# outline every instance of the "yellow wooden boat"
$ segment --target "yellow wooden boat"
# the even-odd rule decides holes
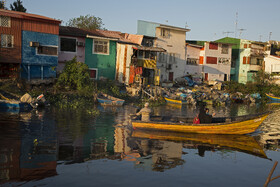
[[[187,101],[185,100],[178,100],[164,97],[164,98],[167,103],[176,104],[181,104],[179,105],[187,104]]]
[[[185,120],[185,124],[183,119],[172,120],[168,121],[164,121],[164,119],[160,119],[152,120],[148,122],[144,122],[139,120],[132,120],[132,127],[135,129],[139,128],[144,129],[154,129],[158,130],[171,131],[189,133],[217,134],[246,134],[255,132],[258,127],[259,127],[269,114],[268,112],[262,114],[256,115],[251,115],[234,117],[224,118],[213,118],[213,121],[219,121],[221,122],[206,124],[192,124],[189,119]]]
[[[216,148],[224,148],[239,151],[258,156],[263,158],[267,158],[267,156],[257,140],[254,137],[246,135],[225,135],[219,134],[221,135],[211,134],[197,134],[172,132],[154,131],[150,131],[136,130],[132,132],[132,137],[153,139],[162,140],[180,141],[181,142],[187,143],[196,147],[201,144],[206,145],[212,146]]]

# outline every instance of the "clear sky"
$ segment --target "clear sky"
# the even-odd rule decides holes
[[[205,40],[209,41],[228,36],[258,41],[267,41],[268,39],[280,41],[280,0],[136,0],[45,0],[21,0],[28,13],[33,13],[57,19],[63,20],[63,26],[69,19],[89,14],[101,18],[106,29],[115,31],[119,31],[133,34],[137,34],[137,20],[142,20],[155,22],[180,27],[188,26],[191,31],[187,33],[186,37],[190,40]],[[6,0],[6,7],[10,8],[10,4],[15,0]],[[240,36],[240,31],[236,31],[235,23],[237,19],[237,29],[244,29]],[[226,32],[235,32],[233,33],[224,33]]]

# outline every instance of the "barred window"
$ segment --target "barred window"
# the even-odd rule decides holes
[[[109,54],[109,43],[108,41],[100,40],[94,40],[93,47],[93,53],[98,54]]]
[[[0,16],[0,26],[5,27],[10,27],[11,25],[11,21],[10,17],[2,16]]]
[[[229,45],[225,44],[222,44],[222,54],[228,54],[229,49]]]
[[[13,35],[1,34],[1,47],[8,48],[13,48],[14,44],[14,39]]]

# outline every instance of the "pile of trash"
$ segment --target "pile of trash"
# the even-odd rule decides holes
[[[47,106],[48,104],[43,94],[41,94],[37,97],[36,98],[32,98],[30,94],[27,93],[23,95],[20,99],[21,102],[24,103],[29,103],[33,108],[37,108]]]
[[[219,89],[215,89],[205,86],[196,86],[192,89],[183,87],[177,88],[163,88],[163,96],[166,97],[173,99],[187,101],[187,104],[194,105],[195,105],[199,102],[204,102],[208,104],[210,104],[218,106],[223,106],[232,103],[256,103],[259,99],[260,101],[261,97],[259,93],[245,95],[239,92],[238,92],[234,94],[225,93]]]

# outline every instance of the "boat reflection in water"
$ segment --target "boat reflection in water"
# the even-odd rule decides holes
[[[1,183],[10,182],[19,182],[37,180],[57,175],[56,168],[57,165],[56,160],[57,146],[55,128],[54,124],[49,121],[42,121],[43,116],[42,112],[35,111],[34,113],[21,113],[13,115],[9,115],[5,114],[7,120],[3,119],[0,122],[0,169]]]
[[[177,133],[171,132],[151,131],[136,130],[132,132],[132,137],[134,144],[130,144],[140,151],[139,152],[139,156],[137,164],[142,165],[145,167],[152,167],[151,169],[155,171],[162,171],[184,164],[185,161],[181,158],[184,153],[183,148],[192,149],[198,149],[198,155],[203,157],[205,151],[230,150],[242,152],[263,158],[267,158],[266,154],[255,137],[250,136],[246,135],[221,135],[197,134]]]

